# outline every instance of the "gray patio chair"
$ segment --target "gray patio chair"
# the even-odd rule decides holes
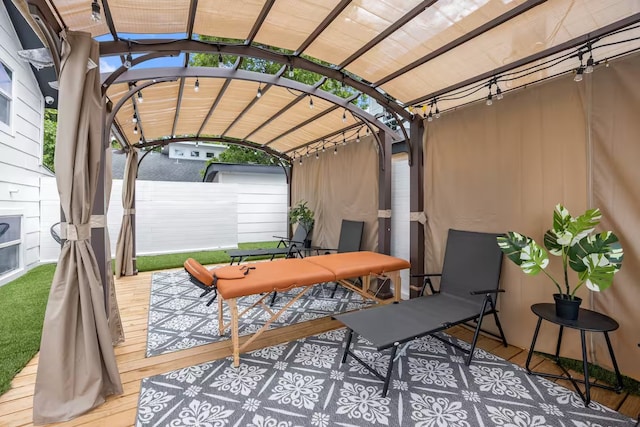
[[[356,252],[361,250],[361,243],[364,226],[364,222],[360,221],[342,220],[338,246],[338,249],[321,249],[327,254],[333,251],[339,253]],[[331,298],[334,298],[339,284],[336,283],[331,294]],[[358,281],[361,279],[353,279]]]
[[[466,365],[471,363],[484,316],[493,314],[499,335],[484,331],[501,339],[506,348],[507,344],[498,316],[494,299],[501,290],[499,284],[502,259],[502,253],[496,242],[497,234],[453,230],[449,230],[442,274],[419,275],[425,278],[425,287],[429,286],[432,294],[407,301],[375,307],[336,316],[334,317],[350,329],[342,362],[345,363],[349,354],[373,374],[384,382],[383,397],[386,395],[397,351],[399,345],[429,334],[467,354]],[[350,348],[354,332],[369,340],[378,351],[391,348],[391,355],[386,374],[380,373],[356,355]],[[471,322],[475,322],[475,331],[469,350],[439,336],[433,334],[456,325]],[[439,291],[435,292],[430,279],[435,276],[441,276]]]

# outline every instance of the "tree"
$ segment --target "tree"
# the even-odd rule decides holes
[[[57,118],[58,112],[54,109],[45,109],[44,124],[43,158],[43,163],[46,167],[55,172],[54,159],[57,128]]]

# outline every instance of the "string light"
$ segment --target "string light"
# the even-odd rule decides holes
[[[493,97],[491,92],[490,92],[487,98],[486,103],[487,106],[491,106],[493,103]]]
[[[133,132],[134,134],[138,134],[138,129],[137,124],[134,128]]]
[[[143,103],[144,100],[141,91],[138,91],[137,95],[137,99],[139,103]]]
[[[314,108],[314,105],[313,100],[310,94],[309,96],[309,108],[312,109]]]
[[[123,66],[128,69],[132,67],[132,61],[133,61],[131,53],[128,53],[125,58],[125,61],[123,62]]]
[[[91,19],[95,22],[100,22],[101,20],[101,10],[100,6],[97,1],[98,0],[93,0],[91,6]]]
[[[257,89],[256,97],[259,98],[261,97],[263,93],[261,87],[261,82],[259,85],[258,91]]]
[[[221,53],[219,53],[218,58],[218,66],[220,67],[224,67],[224,62],[223,57]]]
[[[342,122],[345,123],[347,119],[346,112],[346,108],[343,112],[342,118]]]
[[[134,112],[132,119],[132,123],[136,124],[138,122],[138,118],[136,113]]]
[[[288,70],[288,77],[291,78],[294,76],[294,70],[292,65],[290,64],[289,63]]]
[[[334,148],[334,155],[337,155],[338,153],[337,148],[337,144]]]
[[[197,76],[196,81],[194,85],[194,90],[196,93],[199,92],[199,87],[200,87],[199,83],[199,79]]]
[[[359,134],[360,130],[358,130],[356,139],[356,143],[359,143],[360,141],[360,136]]]
[[[346,145],[346,141],[345,134],[343,131],[342,136],[343,136],[342,143],[344,145]]]
[[[576,70],[576,75],[574,76],[574,80],[575,82],[579,82],[583,80],[584,67],[583,62],[583,56],[582,52],[578,52],[578,56],[580,63],[579,67]]]

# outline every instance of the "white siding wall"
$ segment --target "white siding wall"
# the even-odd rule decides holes
[[[391,254],[404,259],[410,259],[410,207],[409,203],[410,197],[410,187],[408,157],[405,153],[400,155],[395,155],[392,160],[392,217],[391,224],[392,228],[391,245]],[[401,295],[403,299],[409,299],[409,270],[405,270],[401,271],[402,289]]]
[[[141,255],[235,248],[238,242],[254,242],[274,240],[273,235],[285,235],[287,228],[287,184],[275,185],[204,183],[138,181],[136,189],[136,220],[137,254]],[[42,179],[42,261],[56,261],[60,249],[50,236],[49,227],[59,221],[59,199],[54,178]],[[112,253],[114,253],[122,217],[122,204],[121,200],[122,180],[114,180],[107,219],[111,241]]]
[[[42,155],[43,121],[44,101],[33,73],[29,64],[19,59],[16,52],[22,48],[5,9],[4,4],[0,4],[0,60],[13,71],[11,128],[0,127],[0,215],[11,214],[22,215],[23,240],[21,258],[21,269],[0,277],[0,286],[40,262],[40,234],[39,178],[43,175],[41,167]]]

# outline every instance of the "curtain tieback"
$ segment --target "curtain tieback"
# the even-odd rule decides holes
[[[91,235],[91,226],[88,222],[84,224],[66,224],[66,229],[66,233],[63,232],[63,237],[65,233],[66,235],[65,239],[69,240],[76,241],[82,240],[86,240],[90,239]],[[65,227],[62,227],[63,231]]]
[[[124,215],[131,215],[136,213],[136,209],[134,208],[127,208],[129,209],[124,209],[123,212]]]
[[[416,221],[423,225],[427,223],[427,218],[424,212],[420,211],[418,212],[410,212],[410,221],[412,222]]]
[[[392,212],[389,208],[388,210],[378,210],[378,218],[391,218],[392,216]]]

